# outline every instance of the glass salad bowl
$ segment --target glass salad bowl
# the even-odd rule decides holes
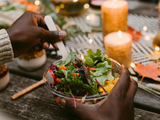
[[[100,101],[105,98],[108,94],[108,92],[102,94],[88,95],[78,96],[74,96],[76,102],[77,102],[85,104],[94,104]],[[73,96],[69,94],[65,94],[64,92],[59,91],[55,89],[53,89],[53,87],[47,75],[47,73],[49,69],[48,69],[44,72],[43,79],[46,81],[45,86],[47,89],[48,90],[53,93],[53,94],[55,98],[59,96],[59,97],[68,99],[72,99],[73,101]],[[112,71],[114,75],[115,80],[117,77],[118,79],[121,73],[121,68],[120,70],[121,65],[116,61],[110,58],[109,58],[112,64]],[[59,60],[55,62],[52,64],[56,64],[61,62],[61,60]]]

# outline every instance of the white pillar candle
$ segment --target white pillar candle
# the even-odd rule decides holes
[[[109,34],[104,37],[104,41],[106,52],[108,56],[109,57],[117,61],[121,64],[125,65],[128,69],[129,68],[132,60],[131,49],[132,40],[132,36],[128,33],[119,31],[120,32],[114,32]]]
[[[118,32],[118,30],[125,31],[127,31],[127,24],[128,8],[128,2],[123,0],[106,0],[106,1],[102,3],[101,8],[102,12],[102,16],[103,32],[103,37],[112,32]]]

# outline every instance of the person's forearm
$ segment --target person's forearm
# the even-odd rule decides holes
[[[0,32],[0,65],[5,64],[5,63],[13,61],[14,55],[12,48],[12,46],[10,40],[10,39],[6,31],[7,30],[1,29]]]

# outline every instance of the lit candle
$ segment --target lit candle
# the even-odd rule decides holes
[[[128,8],[128,3],[126,1],[122,0],[105,0],[107,1],[103,2],[101,6],[102,14],[103,31],[103,37],[104,37],[108,34],[112,32],[117,32],[119,30],[123,31],[127,31],[127,24]]]
[[[108,56],[109,57],[116,60],[117,61],[121,64],[122,64],[129,68],[132,60],[131,49],[132,38],[131,35],[125,32],[123,32],[119,31],[118,33],[116,32],[111,33],[104,37],[104,41],[106,52]]]

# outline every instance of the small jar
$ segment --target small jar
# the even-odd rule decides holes
[[[91,0],[89,3],[90,6],[87,10],[87,15],[86,20],[87,18],[87,23],[92,29],[93,30],[98,31],[102,31],[102,22],[101,13],[102,15],[101,8],[101,4],[106,0]]]
[[[6,65],[4,64],[2,65],[0,65],[0,91],[4,89],[7,85],[8,84],[10,79],[9,72]]]
[[[17,58],[17,64],[22,68],[29,71],[35,70],[39,68],[45,64],[46,60],[46,54],[45,50],[39,51],[35,51],[29,50],[31,51],[28,51],[22,55]]]

